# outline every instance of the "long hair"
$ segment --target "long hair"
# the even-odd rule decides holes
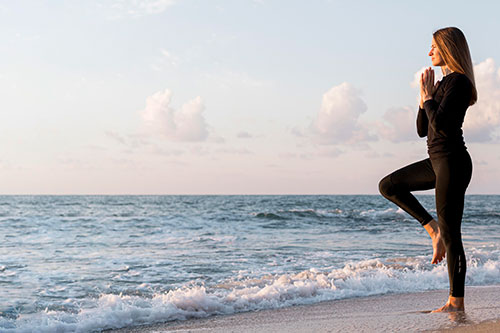
[[[446,65],[453,71],[466,75],[472,84],[472,93],[469,105],[473,105],[477,100],[477,93],[471,57],[467,41],[462,31],[455,27],[445,27],[434,32],[433,36],[442,57]]]

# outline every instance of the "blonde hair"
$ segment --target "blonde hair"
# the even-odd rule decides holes
[[[465,37],[462,31],[455,27],[445,27],[434,32],[433,36],[442,57],[446,65],[453,71],[466,75],[472,84],[472,93],[469,105],[473,105],[477,100],[477,93],[471,57],[468,45]]]

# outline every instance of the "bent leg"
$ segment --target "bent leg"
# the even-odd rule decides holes
[[[397,170],[383,178],[379,183],[379,191],[383,196],[394,203],[416,219],[423,225],[429,223],[433,218],[419,202],[410,192],[415,191],[428,190],[435,187],[436,177],[429,158],[409,165]]]

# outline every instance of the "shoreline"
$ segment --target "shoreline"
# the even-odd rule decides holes
[[[492,286],[474,286],[466,288],[466,311],[462,313],[430,313],[430,311],[443,305],[448,297],[448,290],[436,290],[405,294],[394,294],[327,301],[306,305],[299,305],[290,307],[207,317],[125,328],[105,331],[116,333],[173,332],[299,332],[381,331],[419,331],[442,332],[457,330],[461,332],[500,332],[500,284]]]

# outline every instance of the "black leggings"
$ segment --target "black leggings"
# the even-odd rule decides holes
[[[461,238],[461,222],[463,213],[465,192],[472,176],[472,161],[466,149],[462,152],[454,153],[449,156],[439,158],[427,159],[411,164],[395,171],[382,179],[379,184],[379,190],[383,196],[400,207],[424,225],[431,221],[432,217],[410,192],[415,191],[427,190],[435,188],[436,208],[440,233],[446,249],[446,253],[450,286],[450,295],[456,297],[464,297],[464,291],[466,268],[466,260]]]

